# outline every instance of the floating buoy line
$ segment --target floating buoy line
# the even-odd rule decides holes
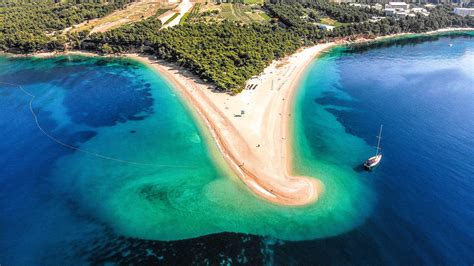
[[[37,127],[41,132],[41,133],[54,142],[64,147],[80,152],[84,153],[88,155],[97,157],[101,159],[113,161],[120,163],[142,166],[162,167],[167,168],[197,168],[194,166],[169,165],[161,164],[156,164],[140,162],[130,161],[118,158],[112,157],[102,154],[89,151],[72,145],[64,142],[60,140],[53,136],[44,129],[41,125],[39,121],[37,113],[33,110],[33,103],[36,97],[36,96],[24,89],[21,85],[12,83],[4,82],[0,82],[0,84],[3,84],[11,86],[16,87],[25,94],[30,97],[29,105],[29,109],[34,119],[35,123]]]

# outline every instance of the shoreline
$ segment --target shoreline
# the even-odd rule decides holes
[[[432,31],[421,33],[400,33],[382,36],[378,36],[374,38],[358,37],[354,39],[347,39],[335,41],[338,45],[366,44],[374,42],[393,39],[400,38],[405,38],[418,36],[441,35],[444,33],[447,34],[459,32],[469,32],[474,31],[474,28],[467,27],[465,28],[444,28]]]
[[[324,185],[316,177],[292,176],[292,146],[293,142],[291,113],[294,109],[296,91],[307,69],[321,53],[338,45],[365,43],[399,37],[415,35],[429,35],[461,31],[472,31],[474,28],[448,28],[424,33],[404,33],[372,38],[357,38],[353,40],[340,40],[298,49],[294,54],[273,62],[258,76],[247,81],[247,85],[257,85],[256,89],[243,91],[239,94],[231,96],[226,93],[212,91],[212,84],[205,83],[194,75],[174,64],[154,59],[150,56],[136,54],[108,55],[108,57],[126,57],[143,63],[159,73],[178,91],[189,107],[195,111],[206,126],[226,163],[247,187],[255,194],[275,204],[294,206],[306,205],[315,202],[324,191]],[[88,56],[98,56],[96,53],[77,51],[39,53],[19,56],[49,57],[74,54]]]
[[[181,94],[186,102],[198,113],[200,118],[208,128],[222,156],[233,171],[248,188],[255,194],[273,203],[292,206],[303,205],[316,201],[324,189],[322,183],[315,179],[309,177],[293,176],[289,174],[291,170],[288,158],[290,145],[287,140],[288,118],[285,114],[289,112],[291,104],[291,87],[299,82],[299,78],[309,64],[313,61],[313,57],[308,55],[317,54],[335,44],[331,43],[315,46],[309,50],[304,49],[291,56],[299,64],[297,69],[291,69],[292,63],[277,70],[278,62],[274,62],[270,67],[273,73],[268,73],[268,67],[261,80],[259,86],[256,90],[245,90],[236,96],[230,96],[226,93],[212,92],[209,85],[195,80],[191,74],[163,61],[158,61],[135,54],[126,56],[150,66],[167,79]],[[290,79],[292,86],[285,86],[281,83],[279,90],[271,88],[270,81],[281,73],[290,69],[298,74]],[[264,102],[267,97],[269,98],[264,108],[260,108],[258,114],[252,117],[247,108],[254,109],[256,104]],[[245,114],[240,117],[234,116],[239,114],[237,108],[245,108]],[[271,134],[270,141],[263,140]],[[268,107],[276,111],[268,112]],[[261,167],[267,163],[271,167]],[[275,156],[266,156],[271,153]]]
[[[357,43],[364,43],[405,36],[418,35],[413,33],[404,33],[378,37],[373,39],[362,38],[352,41],[332,42],[300,48],[296,53],[274,62],[263,71],[258,77],[250,79],[247,84],[258,84],[260,90],[268,90],[268,81],[275,81],[279,74],[286,75],[285,71],[281,72],[270,73],[281,63],[289,65],[287,70],[292,72],[280,86],[278,95],[284,100],[285,104],[278,104],[278,100],[268,94],[254,102],[250,99],[250,104],[257,102],[264,103],[266,97],[270,97],[268,108],[262,111],[267,119],[250,119],[251,121],[237,121],[224,111],[227,109],[217,106],[223,102],[231,106],[230,100],[225,98],[234,98],[236,102],[240,102],[242,108],[245,108],[245,102],[237,98],[253,97],[244,94],[249,91],[245,90],[233,97],[221,92],[212,92],[212,85],[205,84],[188,72],[161,60],[154,60],[137,54],[125,56],[144,63],[152,67],[167,78],[183,95],[185,99],[198,114],[207,126],[220,152],[230,167],[239,177],[244,184],[257,195],[273,203],[292,206],[306,205],[315,202],[324,191],[324,184],[314,177],[296,176],[291,175],[292,167],[292,149],[293,139],[291,125],[291,115],[294,105],[294,98],[302,77],[308,68],[321,53],[336,46]],[[254,139],[259,137],[266,138],[272,135],[270,128],[279,132],[279,138],[273,137],[273,148],[268,149],[264,154],[255,154],[251,152],[252,147],[249,143],[255,144]],[[420,34],[419,35],[429,35],[447,32],[474,30],[474,28],[447,28]],[[242,132],[239,128],[250,129],[247,123],[264,134],[250,134]],[[273,164],[273,168],[280,168],[271,170],[259,169],[259,163]],[[276,152],[279,156],[264,156],[272,152]],[[246,151],[231,146],[244,146]],[[242,154],[246,155],[247,160],[239,159]],[[244,164],[249,161],[253,165]],[[267,121],[261,124],[257,122]],[[282,148],[274,148],[278,145]],[[184,76],[181,72],[185,72]]]

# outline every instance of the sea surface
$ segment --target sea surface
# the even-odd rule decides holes
[[[474,93],[474,39],[472,33],[430,37],[413,37],[351,47],[337,47],[322,55],[308,70],[297,94],[294,109],[294,173],[318,177],[325,183],[325,194],[312,206],[294,208],[275,206],[254,196],[225,165],[206,129],[167,81],[145,65],[128,59],[74,56],[62,56],[50,58],[0,58],[0,265],[28,265],[174,263],[223,264],[333,265],[356,264],[474,264]],[[376,137],[380,124],[384,125],[382,140],[383,161],[373,172],[365,172],[360,164],[375,152]]]

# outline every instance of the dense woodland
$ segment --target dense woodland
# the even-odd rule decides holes
[[[0,50],[17,50],[23,52],[31,52],[44,49],[49,50],[62,49],[67,40],[64,36],[60,34],[60,31],[75,24],[95,18],[102,17],[116,9],[123,7],[126,1],[112,2],[96,2],[81,0],[76,0],[72,3],[65,2],[57,3],[49,0],[25,1],[19,1],[5,0],[0,2]]]
[[[381,21],[373,23],[360,23],[347,25],[336,29],[333,33],[334,37],[355,35],[356,34],[364,34],[376,36],[381,36],[390,34],[406,32],[419,33],[436,30],[441,28],[452,27],[474,27],[474,18],[470,17],[461,17],[454,14],[451,7],[447,6],[440,6],[430,12],[432,13],[428,16],[419,15],[415,17],[407,17],[399,19],[390,18],[381,20]]]
[[[354,7],[347,4],[339,4],[323,0],[302,1],[286,0],[270,0],[265,3],[265,7],[273,14],[280,18],[285,24],[293,26],[297,25],[301,25],[302,17],[316,19],[319,17],[327,16],[339,22],[346,23],[354,23],[367,21],[373,16],[380,16],[384,14],[382,12],[374,9]]]
[[[375,9],[354,7],[346,4],[338,4],[331,2],[320,0],[313,1],[309,1],[303,5],[310,9],[317,10],[321,11],[328,16],[340,22],[346,23],[363,22],[368,20],[373,16],[382,16],[383,12]]]
[[[265,3],[264,7],[273,19],[266,23],[245,24],[236,22],[225,21],[220,23],[184,22],[172,28],[162,29],[160,21],[154,16],[142,21],[122,26],[104,33],[96,33],[80,32],[61,34],[62,29],[89,19],[103,16],[124,5],[128,1],[112,2],[76,0],[72,3],[63,2],[55,4],[51,1],[45,0],[40,1],[12,0],[0,0],[0,49],[12,52],[30,52],[42,50],[60,50],[67,46],[71,48],[96,51],[107,53],[143,52],[155,55],[159,58],[176,63],[198,75],[204,80],[213,82],[218,90],[238,92],[243,89],[246,80],[262,71],[271,61],[292,53],[301,46],[343,38],[353,38],[359,36],[372,37],[404,32],[424,32],[447,27],[474,27],[474,19],[470,17],[461,17],[454,14],[451,6],[439,6],[427,17],[423,16],[400,18],[388,18],[375,22],[369,22],[370,17],[379,15],[379,11],[354,7],[348,5],[331,3],[323,0],[271,0]],[[321,31],[316,24],[323,18],[329,18],[340,24],[332,31]]]
[[[285,24],[289,30],[294,32],[302,38],[305,44],[317,43],[329,39],[352,37],[359,35],[370,36],[374,37],[405,32],[420,33],[448,27],[474,27],[474,17],[463,17],[453,14],[451,5],[439,6],[430,12],[432,13],[428,16],[419,15],[415,17],[395,18],[386,18],[376,22],[369,22],[368,18],[379,15],[377,10],[364,9],[341,4],[331,3],[320,0],[299,1],[295,0],[272,0],[266,3],[266,7],[271,11],[273,16],[279,18],[281,22]],[[339,22],[347,21],[347,18],[362,22],[345,24],[335,28],[333,31],[323,32],[316,27],[310,14],[314,13],[322,13]],[[340,12],[333,11],[329,12],[328,10],[345,10],[345,18],[340,18]],[[298,12],[289,12],[287,11],[296,7],[300,8]],[[302,19],[302,17],[309,17],[309,19]],[[299,21],[297,24],[290,21]],[[288,9],[285,7],[292,6]]]
[[[247,25],[239,25],[232,22],[226,22],[218,24],[186,24],[182,26],[170,28],[160,31],[146,29],[142,30],[144,38],[138,38],[136,34],[129,34],[130,27],[123,27],[104,33],[93,34],[83,44],[83,49],[99,50],[106,45],[115,52],[123,52],[131,49],[150,50],[159,58],[178,63],[197,74],[204,80],[213,81],[218,89],[225,90],[240,91],[248,78],[259,73],[273,60],[293,52],[301,45],[301,40],[294,34],[275,25],[274,26],[257,24]]]
[[[75,48],[79,49],[96,50],[106,53],[120,53],[129,51],[131,49],[135,49],[146,46],[150,47],[158,34],[158,32],[162,25],[160,21],[156,18],[158,14],[149,18],[139,22],[131,24],[126,24],[116,29],[111,30],[105,33],[96,33],[92,34],[86,38],[81,36],[76,36],[77,40]]]

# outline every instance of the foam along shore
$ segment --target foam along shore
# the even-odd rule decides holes
[[[203,83],[185,71],[173,65],[136,55],[128,56],[148,64],[157,70],[169,80],[181,93],[206,124],[220,151],[231,168],[253,193],[271,202],[284,205],[303,205],[311,203],[317,200],[323,192],[323,184],[314,177],[296,176],[291,176],[291,145],[289,123],[291,116],[293,94],[297,87],[300,79],[306,68],[320,52],[334,45],[334,43],[328,43],[302,49],[293,55],[272,63],[261,75],[248,81],[246,87],[251,87],[234,96],[225,93],[213,92],[209,85]]]

